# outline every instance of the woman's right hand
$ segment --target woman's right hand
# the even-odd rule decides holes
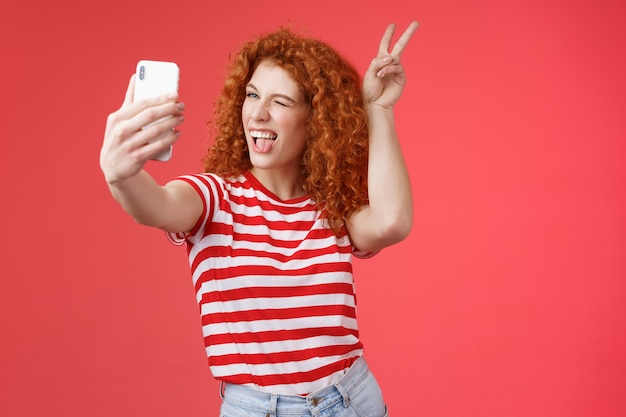
[[[150,158],[169,148],[180,137],[180,132],[175,128],[183,122],[184,103],[178,101],[178,95],[174,93],[170,95],[147,99],[134,103],[134,94],[135,74],[130,80],[123,104],[119,109],[108,116],[103,143],[100,154],[100,166],[108,183],[113,184],[135,175],[141,171],[143,167]],[[143,130],[142,128],[167,116],[172,116]],[[164,134],[167,134],[158,140],[153,140]]]

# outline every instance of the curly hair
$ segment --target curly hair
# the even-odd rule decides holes
[[[209,149],[203,160],[203,168],[224,177],[240,175],[252,168],[244,133],[241,110],[245,98],[246,86],[259,63],[264,60],[269,60],[286,70],[300,87],[311,111],[305,127],[306,133],[306,143],[301,162],[301,181],[304,189],[324,212],[329,224],[335,234],[339,234],[347,218],[367,203],[368,120],[363,101],[360,76],[355,68],[334,49],[322,41],[303,37],[286,28],[281,29],[244,44],[231,62],[221,95],[216,103],[214,116],[215,142]]]

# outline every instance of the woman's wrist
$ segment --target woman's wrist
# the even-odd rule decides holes
[[[394,111],[393,106],[389,107],[382,105],[374,103],[365,103],[364,107],[368,115],[369,116],[381,114],[387,114],[393,116]]]

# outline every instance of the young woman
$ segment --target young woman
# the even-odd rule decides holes
[[[134,76],[130,81],[122,107],[109,116],[99,162],[113,196],[137,222],[165,230],[173,242],[187,245],[192,276],[200,306],[207,354],[212,374],[222,382],[222,416],[350,416],[381,417],[388,414],[379,386],[367,366],[358,334],[351,262],[352,255],[366,257],[405,238],[412,227],[412,198],[408,175],[395,130],[393,107],[400,97],[406,80],[399,57],[418,26],[414,21],[390,50],[395,26],[391,24],[384,33],[377,53],[361,81],[355,69],[327,44],[282,29],[246,43],[231,64],[231,70],[215,108],[215,142],[204,159],[205,173],[183,176],[160,186],[143,168],[148,159],[173,144],[181,134],[176,129],[183,121],[184,104],[174,95],[133,102]],[[143,130],[141,128],[166,116],[174,116]],[[169,132],[163,140],[152,140]]]

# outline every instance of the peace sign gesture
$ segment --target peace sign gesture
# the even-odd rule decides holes
[[[395,23],[388,26],[381,40],[377,56],[372,61],[364,76],[363,87],[363,94],[366,105],[373,104],[392,109],[400,97],[406,82],[406,75],[400,61],[400,56],[418,26],[418,22],[412,22],[395,44],[389,53],[392,37],[395,31]]]

